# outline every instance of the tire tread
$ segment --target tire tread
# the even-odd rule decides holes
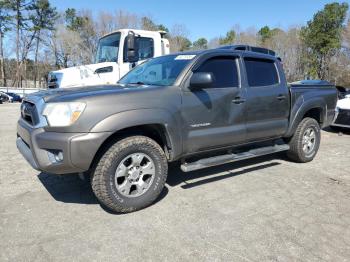
[[[104,154],[98,163],[95,170],[91,181],[92,189],[95,195],[102,204],[108,208],[114,211],[122,213],[132,212],[147,206],[151,204],[158,196],[161,192],[163,188],[166,181],[167,175],[167,160],[165,156],[164,152],[160,146],[153,140],[147,137],[143,136],[131,136],[133,137],[128,137],[121,140],[112,145]],[[161,178],[160,184],[162,185],[157,188],[157,192],[153,196],[153,197],[146,200],[142,207],[138,207],[134,206],[126,207],[122,205],[118,202],[113,199],[108,191],[107,184],[108,176],[108,172],[109,168],[113,165],[114,160],[119,153],[123,150],[129,147],[134,146],[139,146],[144,144],[157,152],[161,159],[161,163],[164,168],[164,174]]]
[[[319,125],[317,121],[313,118],[305,117],[299,124],[294,134],[290,140],[289,143],[290,148],[288,152],[287,153],[288,158],[296,162],[303,163],[305,163],[311,161],[316,154],[318,152],[316,151],[315,155],[311,158],[308,158],[303,154],[303,150],[301,146],[300,139],[302,139],[303,133],[305,129],[309,126],[313,125],[317,125],[317,126],[319,130]],[[318,143],[317,149],[315,150],[319,150],[318,149],[319,144]]]

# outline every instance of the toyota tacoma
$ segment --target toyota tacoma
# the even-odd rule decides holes
[[[285,151],[291,160],[304,163],[314,159],[320,145],[320,129],[331,124],[335,115],[337,92],[334,86],[320,82],[314,84],[298,82],[288,86],[280,59],[270,54],[245,50],[223,49],[213,49],[204,51],[178,53],[150,59],[134,68],[115,85],[102,85],[80,88],[47,90],[27,96],[22,103],[17,129],[17,147],[26,160],[37,170],[48,173],[61,175],[75,173],[90,174],[92,189],[101,204],[116,212],[131,212],[148,206],[159,196],[166,182],[169,162],[177,161],[185,172],[273,153]]]

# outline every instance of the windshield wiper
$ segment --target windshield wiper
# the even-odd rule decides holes
[[[144,82],[140,81],[136,82],[127,83],[129,84],[142,85],[146,85]]]
[[[139,82],[132,82],[127,84],[140,85],[157,85],[155,84],[149,83],[145,83],[141,81],[137,81]]]

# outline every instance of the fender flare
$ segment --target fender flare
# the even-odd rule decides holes
[[[298,125],[302,120],[304,116],[309,110],[314,109],[320,109],[321,113],[320,118],[321,123],[324,123],[327,117],[326,113],[327,111],[327,104],[323,98],[319,97],[314,98],[306,100],[305,102],[304,97],[300,97],[294,104],[293,108],[291,110],[290,123],[289,127],[285,136],[289,137],[293,135]]]
[[[121,112],[111,115],[100,121],[91,128],[90,132],[111,132],[114,134],[119,131],[128,128],[144,125],[152,125],[156,124],[160,125],[164,128],[165,132],[165,136],[168,143],[169,143],[172,150],[172,156],[175,157],[182,152],[182,139],[181,132],[179,129],[180,125],[179,125],[174,117],[169,112],[165,110],[160,108],[155,109],[138,109],[125,111]]]

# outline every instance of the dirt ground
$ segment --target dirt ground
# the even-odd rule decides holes
[[[298,164],[287,161],[282,153],[269,156],[189,173],[182,173],[177,165],[171,166],[167,185],[161,196],[154,205],[138,212],[124,215],[115,215],[103,209],[96,200],[88,184],[73,176],[60,177],[37,172],[30,167],[16,149],[16,122],[19,115],[19,104],[2,104],[0,111],[0,261],[284,261],[350,261],[350,133],[340,134],[328,130],[323,131],[320,152],[312,163]]]

